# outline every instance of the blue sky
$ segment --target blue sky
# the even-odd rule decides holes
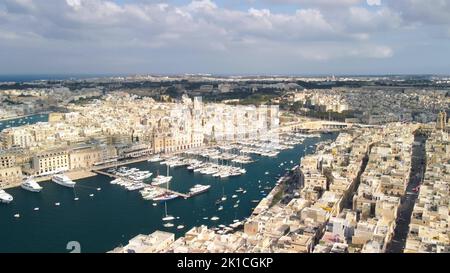
[[[174,0],[168,1],[134,0],[1,0],[0,5],[0,74],[123,74],[146,73],[174,74],[181,73],[253,74],[429,74],[450,74],[450,0],[227,0]]]

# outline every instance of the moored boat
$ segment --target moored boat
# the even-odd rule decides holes
[[[21,183],[21,188],[22,188],[28,191],[35,192],[39,192],[43,189],[35,180],[30,177]]]

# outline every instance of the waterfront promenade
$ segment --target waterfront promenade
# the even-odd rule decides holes
[[[78,180],[95,176],[97,175],[96,171],[108,168],[126,165],[146,161],[152,156],[148,156],[119,161],[112,163],[95,166],[89,169],[77,170],[70,171],[64,172],[68,177],[73,180]],[[53,175],[44,175],[46,176],[34,177],[35,181],[39,183],[43,182],[50,181]],[[12,188],[20,186],[21,181],[16,181],[5,185],[3,188],[4,189]]]

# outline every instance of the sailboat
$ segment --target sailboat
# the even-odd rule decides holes
[[[153,198],[153,201],[166,201],[174,199],[179,197],[179,195],[172,193],[169,192],[169,182],[166,183],[167,187],[167,192],[157,197]]]
[[[223,189],[223,197],[222,195],[221,201],[226,201],[227,199],[226,195],[224,193],[224,186]]]
[[[173,216],[169,215],[168,216],[167,209],[167,202],[165,202],[165,217],[162,218],[163,221],[170,221],[175,219]]]
[[[156,177],[153,179],[151,184],[155,186],[161,185],[162,184],[169,183],[173,177],[169,176],[169,166],[167,163],[167,174],[166,176],[160,175],[158,173],[157,177]],[[159,171],[157,172],[159,173]]]

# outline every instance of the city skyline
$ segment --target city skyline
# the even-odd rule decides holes
[[[109,1],[104,0],[86,1],[81,0],[45,1],[7,0],[0,3],[0,53],[0,74],[144,74],[149,73],[166,74],[201,73],[224,74],[280,74],[284,75],[347,74],[446,74],[450,67],[442,56],[449,55],[450,21],[450,4],[446,1],[411,1],[366,0],[314,1],[307,0],[265,1],[164,1],[123,0]]]

